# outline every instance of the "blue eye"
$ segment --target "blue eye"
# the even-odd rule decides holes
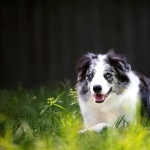
[[[87,75],[89,81],[93,81],[92,80],[94,76],[94,73],[91,73]]]
[[[112,78],[112,74],[111,73],[107,73],[105,74],[104,75],[105,79],[109,79]]]

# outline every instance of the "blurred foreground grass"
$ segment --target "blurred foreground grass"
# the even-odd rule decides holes
[[[76,98],[76,92],[67,85],[63,85],[58,88],[43,87],[39,89],[32,89],[28,90],[24,88],[20,87],[16,89],[10,90],[0,90],[0,150],[54,150],[92,150],[90,149],[99,150],[137,150],[150,150],[150,127],[149,121],[145,120],[140,124],[133,126],[129,126],[129,128],[117,129],[106,129],[100,133],[88,132],[84,134],[79,134],[78,131],[83,128],[82,120]]]

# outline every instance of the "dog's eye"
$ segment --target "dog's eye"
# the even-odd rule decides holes
[[[105,79],[109,79],[112,78],[112,74],[111,73],[107,73],[105,74],[104,75]]]
[[[92,80],[94,76],[94,73],[92,73],[87,76],[89,81],[93,81]]]

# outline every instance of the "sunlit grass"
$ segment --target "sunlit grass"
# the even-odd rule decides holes
[[[149,121],[146,119],[136,125],[129,126],[128,128],[110,128],[104,129],[101,133],[89,132],[82,134],[77,133],[83,126],[78,104],[77,102],[75,90],[66,85],[63,85],[56,89],[56,88],[43,87],[39,89],[26,90],[26,89],[20,87],[16,89],[12,90],[0,90],[0,150],[29,150],[27,149],[36,150],[97,150],[95,149],[102,150],[106,149],[111,150],[146,150],[150,149],[150,134]]]

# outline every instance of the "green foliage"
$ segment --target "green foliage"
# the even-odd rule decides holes
[[[111,150],[146,150],[150,149],[150,132],[149,128],[150,124],[148,120],[144,118],[141,123],[139,123],[136,125],[129,125],[128,128],[118,128],[120,121],[124,119],[123,116],[117,123],[115,128],[107,128],[100,133],[89,132],[82,134],[77,133],[83,126],[78,104],[77,99],[76,91],[68,86],[67,84],[62,84],[62,86],[56,89],[56,88],[43,87],[39,89],[28,90],[21,87],[17,89],[11,90],[0,90],[0,150],[54,150],[88,150],[95,149],[102,150],[106,149]]]

